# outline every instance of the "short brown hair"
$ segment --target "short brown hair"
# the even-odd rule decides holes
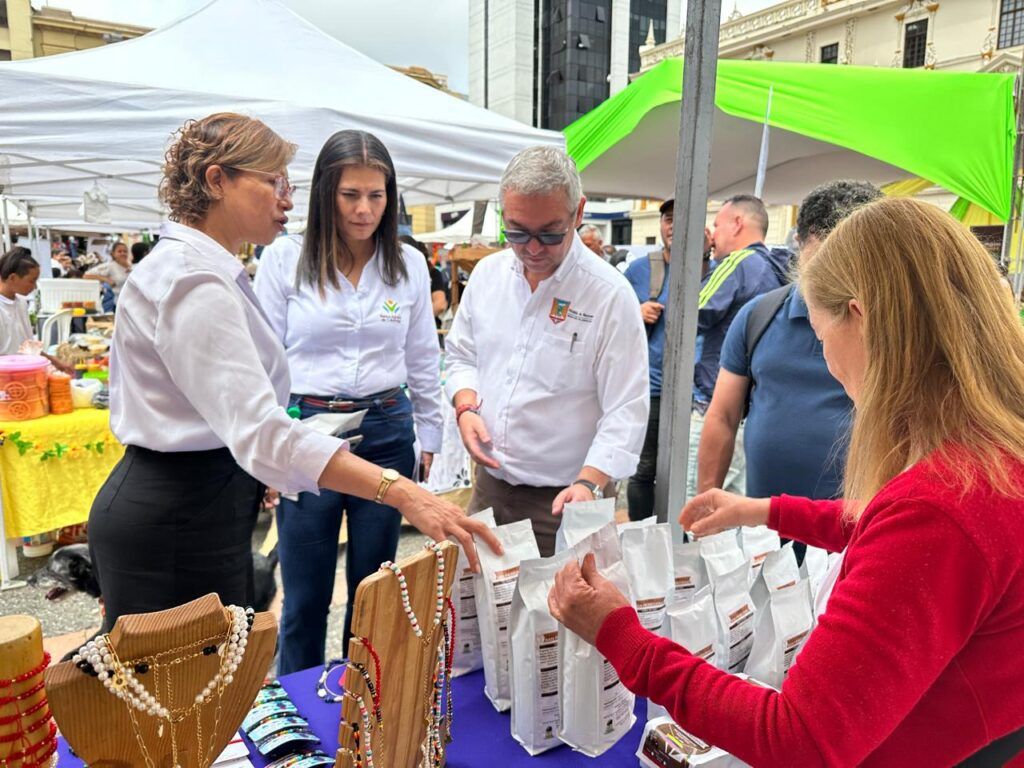
[[[201,219],[205,216],[213,200],[205,181],[205,172],[212,165],[231,166],[224,171],[230,175],[234,169],[242,169],[275,172],[286,166],[295,154],[297,146],[285,140],[259,120],[234,113],[214,113],[200,120],[189,120],[175,133],[173,142],[166,153],[159,198],[170,208],[169,217],[172,221],[191,222]]]

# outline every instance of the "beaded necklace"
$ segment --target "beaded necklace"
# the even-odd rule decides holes
[[[440,543],[431,541],[425,544],[425,548],[433,552],[436,560],[436,596],[433,623],[435,628],[440,624],[444,608],[444,589],[445,563]],[[389,570],[394,573],[398,581],[403,609],[417,638],[423,638],[424,634],[417,617],[411,605],[406,578],[399,566],[391,561],[386,561],[381,565],[381,569]],[[429,635],[424,641],[429,643]]]
[[[165,723],[169,725],[172,751],[172,767],[180,768],[176,727],[195,714],[198,743],[202,750],[201,708],[216,695],[217,701],[213,732],[210,737],[211,743],[203,750],[202,765],[208,765],[219,724],[224,689],[234,681],[234,675],[243,660],[255,614],[254,609],[228,605],[225,609],[228,620],[227,632],[220,637],[221,646],[207,644],[218,638],[210,638],[129,662],[120,661],[108,635],[103,635],[85,644],[73,658],[73,662],[85,673],[98,678],[108,692],[124,702],[133,727],[133,733],[147,768],[155,766],[142,737],[136,716],[137,711],[159,719],[158,736],[162,737]],[[174,698],[171,688],[170,668],[193,658],[212,655],[219,650],[221,658],[218,670],[188,707],[172,709],[171,704]],[[136,674],[145,674],[154,669],[154,695],[136,678]],[[165,662],[161,661],[171,654],[201,646],[200,651]],[[166,699],[160,689],[160,672],[163,671]]]
[[[10,753],[0,761],[4,766],[18,762],[24,768],[42,768],[56,763],[56,743],[57,729],[51,718],[51,714],[45,697],[35,704],[22,711],[20,703],[35,696],[44,690],[44,683],[42,679],[21,693],[0,696],[0,707],[14,706],[15,714],[0,717],[0,726],[15,724],[39,712],[43,713],[27,725],[1,737],[0,744],[11,744],[20,743],[20,748]],[[34,668],[9,679],[0,679],[0,693],[41,676],[49,665],[52,656],[45,651],[42,662]],[[29,736],[47,726],[47,734],[35,744],[30,744]]]

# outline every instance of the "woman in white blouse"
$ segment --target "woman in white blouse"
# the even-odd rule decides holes
[[[269,244],[285,227],[293,189],[285,172],[296,148],[257,120],[232,113],[220,113],[183,125],[167,154],[160,194],[172,217],[151,255],[133,270],[121,293],[111,361],[111,427],[127,451],[95,498],[89,521],[90,546],[106,606],[104,628],[109,631],[118,615],[161,610],[216,591],[225,603],[248,604],[253,598],[251,536],[265,485],[289,493],[316,493],[320,487],[363,498],[377,498],[399,508],[408,520],[433,539],[454,536],[471,548],[473,532],[500,548],[487,529],[409,481],[353,455],[343,440],[319,434],[286,414],[290,383],[285,353],[258,302],[242,266],[234,256],[245,242]]]
[[[430,279],[422,254],[398,241],[399,205],[395,170],[388,151],[376,137],[363,131],[345,130],[330,136],[319,154],[313,174],[306,236],[281,238],[264,251],[254,287],[271,325],[285,345],[292,379],[291,405],[299,407],[304,418],[317,413],[367,411],[357,432],[363,439],[353,450],[356,455],[411,478],[415,468],[414,442],[418,434],[425,471],[441,445],[442,427],[439,352],[430,293]],[[346,493],[299,494],[296,500],[282,498],[277,517],[282,578],[286,595],[281,625],[279,673],[285,674],[323,663],[328,613],[334,586],[339,531],[343,515],[347,517],[346,572],[348,599],[344,628],[346,646],[350,633],[353,599],[358,583],[396,555],[401,516],[395,508]]]

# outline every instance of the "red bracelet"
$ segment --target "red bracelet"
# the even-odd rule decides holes
[[[482,403],[482,401],[475,404],[465,404],[461,405],[456,408],[456,423],[458,423],[462,415],[468,412],[478,414]]]
[[[43,660],[38,666],[13,678],[7,679],[0,679],[0,688],[5,688],[28,680],[45,671],[51,661],[51,657],[48,652],[44,652]]]

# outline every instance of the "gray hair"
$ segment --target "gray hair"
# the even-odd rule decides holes
[[[581,237],[590,234],[594,234],[603,244],[603,234],[600,228],[593,224],[585,224],[579,228],[578,233]]]
[[[560,189],[566,193],[570,212],[574,212],[578,206],[582,195],[582,184],[574,161],[562,149],[551,146],[542,145],[527,148],[518,153],[509,163],[501,178],[499,189],[499,199],[503,206],[506,193],[510,191],[529,196],[550,194]]]

